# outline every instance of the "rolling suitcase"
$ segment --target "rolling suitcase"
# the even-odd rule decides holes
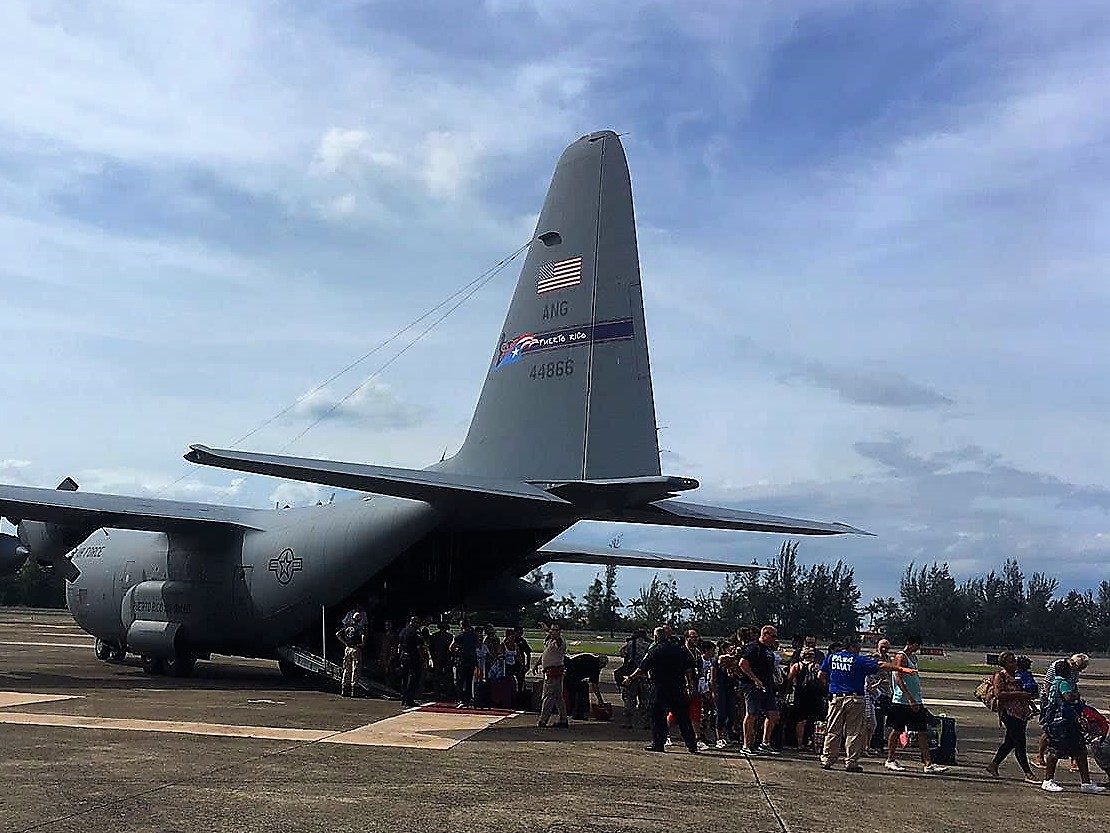
[[[527,712],[538,711],[538,704],[534,702],[533,685],[528,682],[524,682],[522,686],[514,694],[514,702],[513,707],[518,710]]]
[[[946,765],[956,764],[957,743],[956,719],[945,715],[939,715],[939,725],[929,728],[929,737],[930,757],[934,763]]]
[[[513,679],[508,677],[499,678],[488,682],[489,688],[490,704],[491,708],[506,709],[513,708],[515,691],[515,684]]]

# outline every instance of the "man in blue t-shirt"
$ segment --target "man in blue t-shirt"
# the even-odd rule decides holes
[[[826,725],[826,734],[819,762],[822,769],[831,769],[843,745],[846,751],[845,772],[863,772],[858,762],[867,736],[864,692],[868,677],[879,671],[894,671],[894,664],[859,654],[860,640],[857,634],[847,637],[843,649],[827,656],[821,666],[820,677],[829,689],[831,698]],[[904,673],[916,673],[916,669],[903,669]]]

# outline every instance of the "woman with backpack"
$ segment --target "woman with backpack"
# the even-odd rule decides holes
[[[1025,783],[1038,784],[1042,781],[1033,773],[1027,758],[1026,745],[1026,727],[1032,715],[1033,694],[1026,691],[1017,675],[1018,669],[1017,656],[1011,651],[1004,651],[999,656],[1000,669],[992,678],[993,695],[996,702],[1000,725],[1005,729],[1005,737],[991,762],[986,765],[986,769],[994,778],[999,776],[999,766],[1011,751],[1025,775]]]
[[[1105,788],[1095,784],[1090,777],[1086,747],[1079,723],[1079,718],[1085,705],[1080,697],[1076,680],[1067,676],[1055,676],[1048,694],[1046,706],[1041,716],[1041,722],[1048,741],[1045,759],[1045,778],[1040,788],[1049,792],[1060,792],[1064,788],[1053,779],[1059,757],[1072,757],[1076,763],[1081,777],[1080,791],[1084,793],[1104,793]]]

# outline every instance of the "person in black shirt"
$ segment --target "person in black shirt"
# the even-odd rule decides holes
[[[450,700],[455,697],[450,649],[453,637],[445,620],[440,620],[436,631],[431,634],[428,640],[430,654],[436,685],[436,696],[441,700]]]
[[[402,678],[402,707],[411,707],[416,705],[415,698],[421,676],[423,661],[421,646],[420,622],[418,618],[414,616],[409,619],[408,623],[400,632],[398,636],[398,656]]]
[[[772,733],[779,717],[774,680],[776,662],[777,630],[772,624],[761,627],[759,638],[745,646],[740,654],[741,686],[744,696],[746,710],[743,727],[744,735],[744,745],[741,750],[745,755],[761,754],[778,754],[771,744]],[[760,716],[765,717],[763,728],[763,740],[758,747],[754,746],[756,723]]]
[[[654,630],[654,643],[636,670],[624,680],[626,686],[646,674],[650,674],[655,690],[655,699],[652,711],[652,727],[653,743],[645,749],[654,752],[664,752],[667,733],[667,714],[672,712],[679,727],[685,744],[691,754],[699,754],[694,731],[689,714],[689,692],[697,690],[697,672],[692,655],[683,645],[670,641],[665,628],[659,627]]]
[[[472,702],[474,674],[477,663],[478,636],[472,627],[468,618],[463,616],[460,623],[460,630],[455,636],[449,649],[455,658],[456,684],[457,693],[459,698],[458,708],[469,708]]]
[[[604,703],[599,687],[601,670],[607,666],[609,657],[586,653],[567,657],[564,666],[564,686],[570,695],[571,709],[571,717],[577,720],[586,720],[588,716],[590,690],[592,690],[599,704]]]

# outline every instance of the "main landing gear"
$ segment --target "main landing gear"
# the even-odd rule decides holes
[[[170,658],[142,657],[142,664],[144,672],[151,675],[166,675],[176,677],[186,677],[191,676],[198,658],[188,654],[178,654]]]
[[[94,653],[98,659],[105,662],[116,663],[122,662],[126,659],[127,651],[125,646],[98,638],[95,640]]]

